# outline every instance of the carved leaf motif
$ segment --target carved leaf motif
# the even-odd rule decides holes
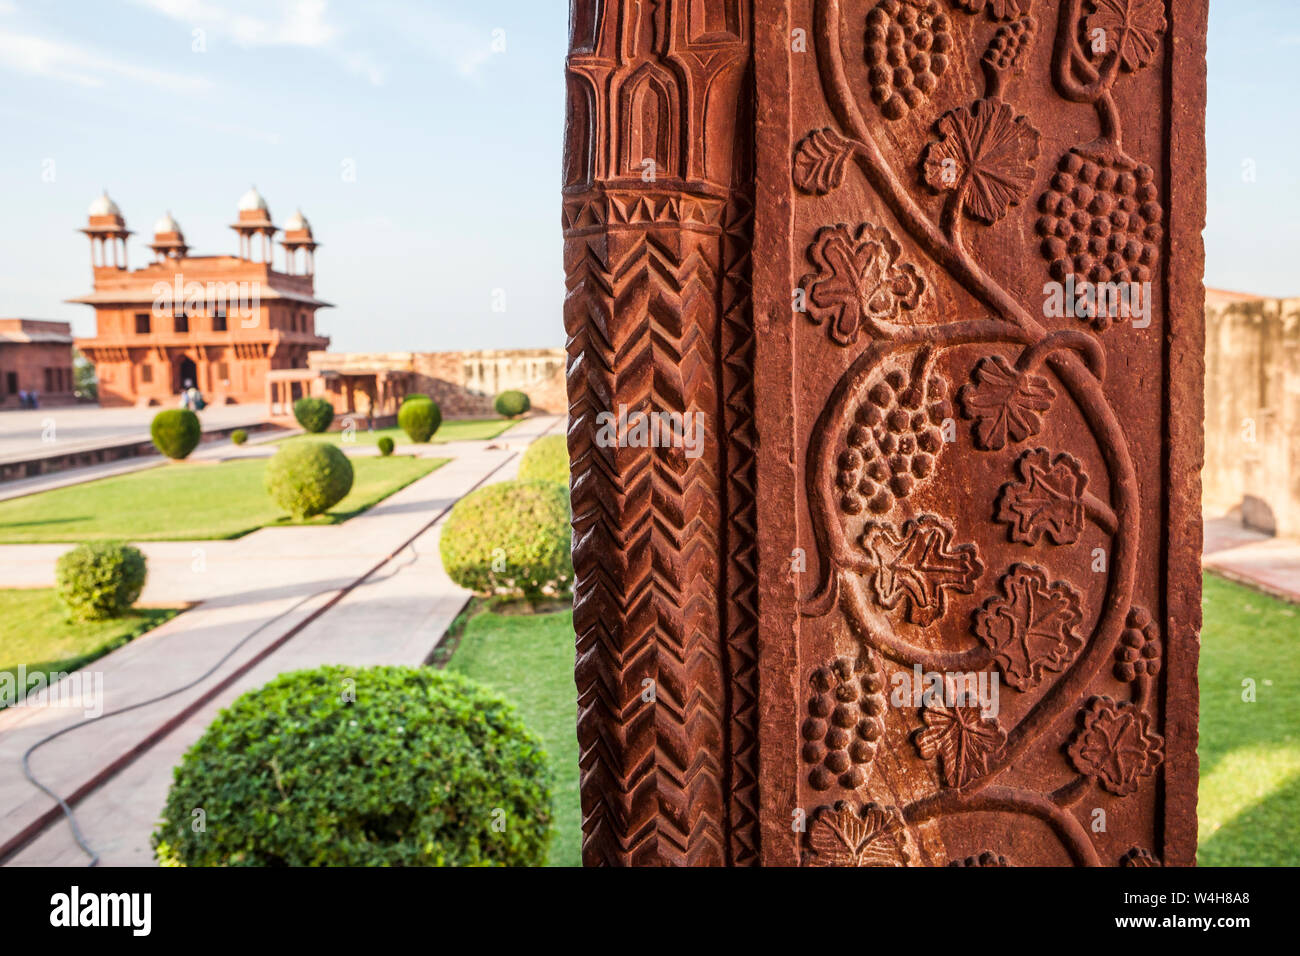
[[[1077,459],[1065,452],[1052,459],[1047,449],[1039,448],[1024,453],[1016,464],[1022,480],[1002,487],[996,519],[1009,525],[1009,536],[1012,541],[1034,544],[1045,534],[1057,545],[1074,544],[1084,528],[1085,510],[1082,498],[1088,481]]]
[[[1027,12],[1031,4],[1031,0],[953,0],[956,6],[970,13],[978,13],[986,9],[992,19],[1005,20],[1018,16],[1023,12]]]
[[[906,523],[900,535],[888,522],[870,523],[864,528],[860,543],[874,568],[871,574],[871,582],[877,602],[888,611],[905,606],[908,621],[925,626],[941,618],[946,611],[948,589],[970,594],[984,569],[973,544],[952,545],[953,528],[935,515],[923,515]]]
[[[1038,158],[1040,134],[1024,116],[1017,116],[1010,105],[994,98],[976,101],[973,108],[962,107],[945,114],[938,122],[940,138],[927,147],[923,157],[923,173],[927,184],[937,192],[957,189],[964,200],[967,216],[992,225],[1027,196],[1035,178],[1034,161]]]
[[[855,231],[843,224],[820,229],[808,251],[808,257],[818,271],[803,277],[800,284],[806,294],[809,319],[817,324],[830,319],[830,336],[836,343],[847,346],[856,342],[862,326],[895,319],[901,310],[914,310],[926,285],[915,266],[909,263],[900,264],[901,247],[887,229],[864,223]]]
[[[1094,696],[1081,716],[1082,727],[1072,739],[1068,751],[1072,763],[1078,771],[1094,779],[1106,790],[1118,796],[1124,796],[1136,790],[1141,779],[1152,774],[1163,760],[1163,738],[1151,730],[1151,717],[1130,701],[1117,702],[1108,696]]]
[[[1126,71],[1134,72],[1148,65],[1155,59],[1159,46],[1159,38],[1166,28],[1163,0],[1089,0],[1094,14],[1087,18],[1086,29],[1089,36],[1097,29],[1104,31],[1109,50],[1118,47],[1121,64]]]
[[[1163,865],[1152,853],[1144,848],[1132,847],[1120,861],[1121,866],[1139,868],[1162,867]]]
[[[1006,739],[1006,733],[995,718],[983,716],[978,705],[960,705],[953,707],[932,705],[923,708],[921,717],[926,727],[915,732],[914,741],[921,756],[926,759],[939,758],[944,781],[951,787],[961,787],[987,772],[990,762],[1000,750]]]
[[[965,417],[976,420],[975,437],[977,446],[986,450],[1000,450],[1010,441],[1019,442],[1039,432],[1043,415],[1051,406],[1057,394],[1044,377],[1034,373],[1023,373],[1016,369],[1002,355],[993,355],[980,360],[973,373],[976,385],[963,387],[958,395]]]
[[[871,802],[857,812],[847,801],[839,801],[832,807],[822,807],[815,814],[809,828],[808,840],[812,853],[806,861],[809,866],[838,866],[857,867],[876,866],[897,867],[906,866],[908,861],[901,817],[894,807],[885,808]]]
[[[996,662],[1011,685],[1022,691],[1027,691],[1038,685],[1046,672],[1060,672],[1084,644],[1073,628],[1082,620],[1081,596],[1070,584],[1060,581],[1049,584],[1046,573],[1039,568],[1017,563],[1001,580],[1002,596],[990,598],[976,614],[975,633],[994,653]]]
[[[810,133],[801,141],[796,150],[794,161],[794,183],[800,190],[816,195],[824,195],[839,187],[843,183],[847,162],[853,154],[854,144],[831,129],[825,128]]]

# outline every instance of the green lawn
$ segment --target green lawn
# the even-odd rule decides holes
[[[1206,575],[1200,669],[1200,717],[1199,863],[1208,866],[1245,865],[1300,866],[1300,608],[1211,575]],[[1246,679],[1254,682],[1255,702],[1243,701]]]
[[[527,725],[543,739],[553,768],[554,833],[548,861],[550,866],[580,866],[581,819],[578,792],[578,748],[576,734],[576,690],[574,680],[574,642],[571,611],[533,615],[505,615],[491,611],[471,618],[447,667],[491,686],[515,703]]]
[[[179,462],[0,502],[0,543],[76,542],[101,539],[152,540],[187,540],[235,538],[267,525],[294,523],[273,502],[262,481],[267,459],[245,459],[217,463]],[[332,524],[347,520],[445,463],[448,459],[397,457],[352,457],[355,477],[352,492],[330,512],[303,523]]]
[[[77,669],[180,613],[177,609],[141,609],[121,618],[98,622],[72,623],[68,621],[53,589],[0,590],[0,672],[15,675],[19,666],[25,665],[28,677],[37,672],[48,674]],[[7,703],[0,699],[0,708]]]
[[[453,441],[493,439],[515,424],[517,420],[493,418],[444,421],[431,440],[431,444],[441,444]],[[345,440],[345,432],[333,431],[312,435],[297,435],[278,440],[282,442],[300,440],[307,438],[328,440],[345,446],[350,443],[361,445],[375,445],[381,436],[391,437],[396,445],[410,444],[410,440],[399,427],[380,428],[370,433],[364,426],[364,419],[360,419],[356,430],[350,433],[350,442]]]

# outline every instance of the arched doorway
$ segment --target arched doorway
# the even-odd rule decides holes
[[[178,394],[189,385],[197,385],[197,370],[196,363],[190,358],[183,355],[176,365],[177,375],[175,385],[175,390]]]

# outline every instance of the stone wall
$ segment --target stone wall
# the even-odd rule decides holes
[[[1277,299],[1208,290],[1206,310],[1206,377],[1205,466],[1202,474],[1205,515],[1239,514],[1246,525],[1285,536],[1300,536],[1300,298]]]
[[[69,324],[65,322],[16,318],[0,318],[0,408],[19,408],[19,392],[37,392],[41,406],[66,405],[75,402],[72,350],[73,341]]]
[[[565,392],[565,351],[557,348],[430,352],[350,353],[316,352],[309,356],[310,368],[327,368],[341,372],[382,368],[394,371],[412,371],[416,376],[412,391],[427,394],[439,403],[445,418],[462,418],[492,415],[494,397],[504,390],[517,389],[529,394],[534,411],[562,412],[568,407]]]

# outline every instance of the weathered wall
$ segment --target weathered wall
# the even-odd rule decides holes
[[[430,352],[344,353],[318,352],[309,355],[309,367],[343,371],[380,368],[417,373],[413,391],[426,394],[438,402],[445,417],[454,418],[493,414],[493,398],[504,390],[517,389],[529,394],[534,410],[561,413],[567,406],[564,375],[565,351],[557,348]]]
[[[1203,504],[1207,515],[1218,515],[1239,510],[1247,525],[1286,536],[1300,535],[1300,298],[1274,299],[1210,290],[1206,297],[1206,456],[1203,474]]]

